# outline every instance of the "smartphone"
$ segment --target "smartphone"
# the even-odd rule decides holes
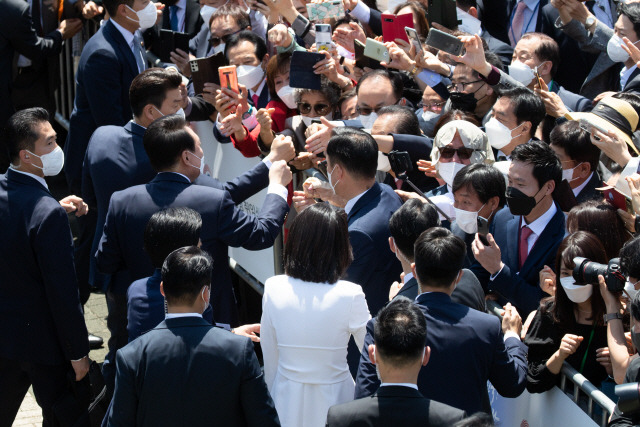
[[[444,52],[448,53],[455,56],[460,56],[462,53],[464,45],[457,37],[432,27],[429,31],[426,44]]]
[[[374,59],[381,62],[388,62],[389,58],[389,54],[388,50],[384,44],[368,37],[366,40],[365,48],[363,53],[366,57]]]
[[[404,29],[405,27],[409,27],[413,28],[413,17],[412,13],[402,14],[403,15],[383,14],[381,15],[382,33],[384,42],[395,42],[396,39],[401,39],[409,43],[409,39]]]
[[[316,24],[315,26],[316,38],[315,36],[316,48],[317,52],[329,51],[331,47],[331,26],[328,24]]]
[[[542,80],[536,67],[535,69],[534,67],[534,72],[539,89],[541,89],[542,91],[543,85],[543,80]]]
[[[405,27],[404,29],[408,38],[413,45],[415,46],[416,52],[420,52],[423,48],[419,36],[417,32],[414,28],[409,27]]]
[[[321,3],[307,3],[306,8],[307,6],[308,17],[310,21],[318,22],[328,18],[338,19],[345,16],[345,13],[342,0],[332,0],[328,1],[324,1]]]
[[[482,217],[478,216],[477,219],[477,231],[479,239],[482,243],[483,245],[488,246],[489,244],[488,240],[487,240],[486,236],[489,232],[489,224],[488,220]]]
[[[240,93],[238,85],[236,66],[234,64],[229,66],[225,66],[218,69],[220,80],[220,87],[227,88],[237,93]]]

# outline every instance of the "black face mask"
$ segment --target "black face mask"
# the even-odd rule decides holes
[[[523,193],[519,190],[513,187],[508,187],[506,194],[507,204],[512,214],[518,216],[528,216],[538,203],[535,198],[542,188],[533,196],[529,196]]]
[[[477,104],[478,100],[475,98],[474,93],[451,92],[450,94],[451,108],[454,109],[472,113],[475,111]]]

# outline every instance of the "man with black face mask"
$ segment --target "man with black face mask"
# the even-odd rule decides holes
[[[497,98],[497,95],[493,88],[481,79],[479,74],[470,67],[464,64],[460,63],[455,68],[451,80],[451,84],[448,88],[450,95],[450,108],[464,111],[472,113],[480,120],[483,126],[489,120],[491,109]],[[498,58],[496,67],[501,66]]]
[[[508,206],[496,214],[487,238],[489,245],[484,245],[477,236],[472,244],[472,248],[476,261],[471,267],[486,291],[496,292],[504,302],[511,302],[524,316],[537,308],[540,300],[545,295],[539,286],[539,272],[545,265],[552,266],[558,249],[565,232],[565,217],[553,200],[553,192],[561,179],[562,171],[560,162],[553,151],[546,143],[539,141],[531,141],[514,148],[508,176],[507,201]]]

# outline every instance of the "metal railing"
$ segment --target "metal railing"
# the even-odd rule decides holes
[[[614,412],[615,403],[584,376],[565,361],[561,370],[560,385],[560,390],[568,394],[569,383],[573,385],[572,400],[591,418],[603,427],[607,425],[610,414]],[[488,312],[502,318],[502,308],[495,301],[489,300],[486,303]],[[580,403],[584,401],[586,398],[586,410]]]

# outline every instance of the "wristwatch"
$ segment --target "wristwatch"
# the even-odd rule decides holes
[[[622,315],[619,313],[608,313],[603,315],[603,319],[605,324],[607,323],[611,320],[618,319],[622,320]]]
[[[585,29],[588,29],[594,25],[596,21],[596,18],[592,15],[591,15],[587,17],[584,24]]]

